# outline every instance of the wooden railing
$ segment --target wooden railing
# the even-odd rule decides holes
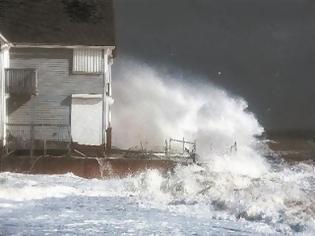
[[[35,150],[42,150],[45,155],[48,149],[63,150],[69,150],[71,142],[71,132],[69,124],[24,124],[6,123],[6,133],[7,131],[6,140],[6,148],[8,153],[19,150],[30,150],[30,156],[33,156]]]
[[[37,81],[36,70],[34,69],[20,69],[10,68],[5,70],[6,80],[6,93],[14,95],[36,95],[37,93]]]

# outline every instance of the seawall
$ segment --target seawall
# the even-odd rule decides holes
[[[57,157],[53,156],[37,157],[30,158],[29,156],[13,156],[9,157],[1,157],[1,172],[12,172],[32,174],[63,174],[71,172],[75,175],[86,178],[103,178],[124,177],[130,175],[134,175],[147,169],[156,169],[164,173],[171,171],[180,163],[170,160],[155,160],[135,159],[119,158],[121,159],[99,158],[91,158],[69,157]]]

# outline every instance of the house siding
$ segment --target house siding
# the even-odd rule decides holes
[[[10,51],[10,68],[36,68],[37,72],[38,94],[23,102],[15,109],[8,114],[8,128],[13,136],[18,136],[25,140],[29,140],[32,131],[34,139],[60,141],[71,141],[70,133],[71,113],[71,94],[104,94],[103,74],[79,74],[81,75],[72,74],[72,49],[54,49],[32,48],[12,48]],[[30,125],[35,125],[33,130],[30,129]]]

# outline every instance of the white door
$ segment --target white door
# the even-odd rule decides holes
[[[98,94],[97,95],[85,94],[76,94],[72,95],[71,116],[71,133],[73,142],[77,142],[78,144],[85,145],[102,145],[102,95]]]

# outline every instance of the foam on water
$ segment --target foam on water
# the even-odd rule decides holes
[[[163,140],[172,137],[183,137],[197,141],[197,150],[203,165],[179,166],[171,173],[164,175],[155,170],[148,170],[140,174],[121,179],[97,180],[87,180],[69,174],[52,176],[0,173],[0,234],[73,234],[77,235],[114,234],[173,234],[177,235],[234,234],[242,235],[263,234],[296,234],[315,235],[315,169],[313,163],[301,163],[292,165],[265,159],[265,155],[270,153],[264,142],[257,138],[264,131],[254,115],[247,111],[247,104],[243,99],[231,96],[226,92],[211,85],[179,83],[171,78],[162,76],[148,67],[133,64],[127,66],[116,76],[121,78],[114,83],[115,93],[118,98],[114,107],[113,116],[115,135],[115,145],[126,148],[137,145],[141,140],[148,148],[163,144]],[[237,141],[237,151],[232,151],[228,148]]]
[[[127,233],[132,228],[134,233],[165,233],[175,232],[177,228],[181,228],[179,235],[194,232],[198,234],[211,233],[224,233],[236,231],[240,234],[265,233],[302,233],[306,235],[312,235],[315,231],[315,224],[314,179],[315,171],[314,166],[306,164],[301,164],[294,166],[282,166],[280,170],[269,172],[258,178],[227,172],[212,171],[211,165],[202,167],[195,165],[184,167],[179,167],[172,173],[161,175],[157,170],[149,170],[138,175],[121,179],[99,180],[88,180],[70,175],[51,176],[39,175],[28,175],[8,173],[1,173],[0,200],[0,222],[2,233],[35,232],[41,233],[56,230],[64,233],[83,234],[93,229],[97,233],[103,232],[114,233]],[[167,222],[172,222],[173,226],[169,225],[165,228],[158,226]]]

